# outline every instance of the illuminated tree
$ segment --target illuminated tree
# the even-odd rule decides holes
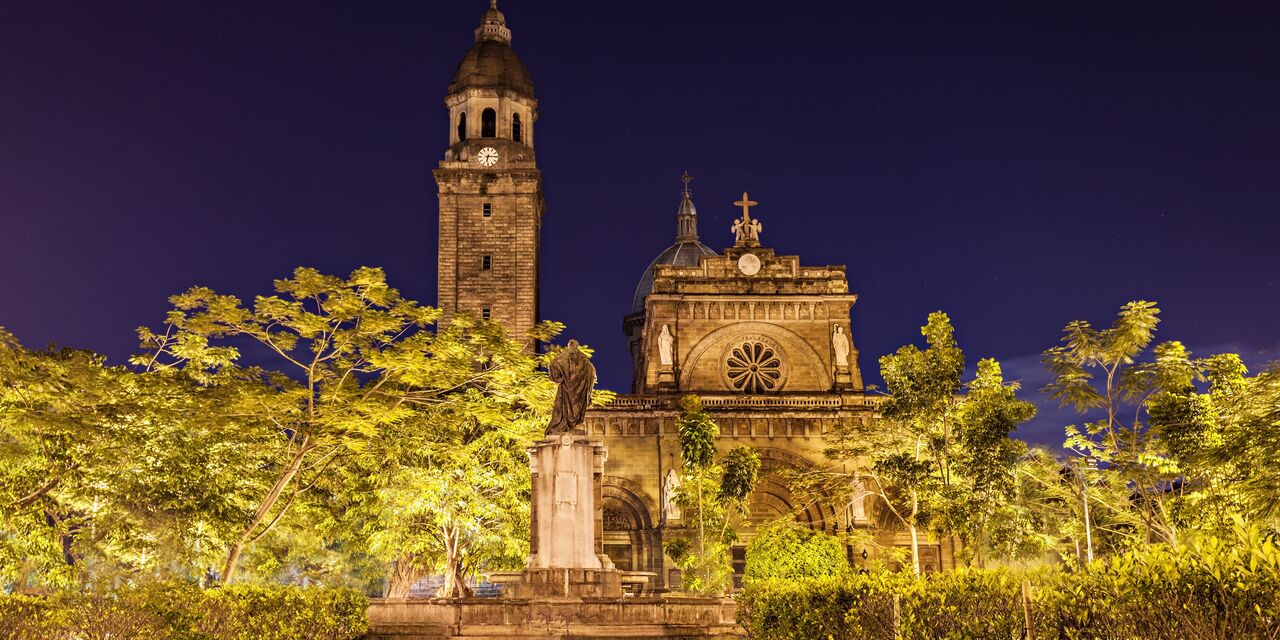
[[[748,497],[757,484],[760,465],[758,453],[750,447],[734,447],[718,463],[715,459],[719,429],[696,395],[687,395],[680,400],[680,413],[677,420],[684,474],[676,496],[677,503],[688,516],[683,530],[674,533],[665,543],[665,550],[683,571],[685,589],[692,592],[721,595],[731,586],[732,570],[730,546],[737,537],[730,524],[732,519],[746,515]]]

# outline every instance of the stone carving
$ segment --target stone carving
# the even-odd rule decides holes
[[[570,340],[569,344],[554,358],[549,366],[549,378],[558,385],[550,422],[545,433],[549,435],[574,432],[582,423],[585,411],[589,404],[592,390],[596,379],[594,367],[586,355],[582,353],[576,340]]]
[[[674,339],[669,329],[669,325],[664,324],[660,335],[658,341],[660,363],[665,367],[673,366],[674,359],[673,354]]]
[[[865,509],[865,499],[868,494],[863,481],[860,477],[856,481],[854,494],[850,504],[850,516],[853,522],[862,522],[867,520],[867,515]]]
[[[736,219],[731,228],[735,236],[735,246],[759,246],[759,235],[762,230],[762,224],[756,219],[751,218],[749,211],[750,207],[759,204],[749,199],[745,191],[741,200],[735,202],[735,206],[741,206],[743,210],[742,218]]]
[[[836,325],[832,338],[836,367],[848,367],[851,345],[847,335],[843,331],[843,327]]]
[[[754,242],[758,242],[760,233],[762,232],[762,223],[757,219],[749,219],[745,221],[740,218],[735,220],[730,229],[735,237],[735,244],[739,245]]]
[[[778,388],[782,376],[781,369],[781,360],[775,348],[761,341],[748,340],[732,348],[726,360],[726,374],[731,388],[735,391],[756,394],[771,392]]]
[[[634,528],[628,517],[620,511],[607,507],[603,508],[602,527],[604,531],[623,531],[630,530]]]
[[[669,521],[681,518],[681,511],[677,503],[676,498],[678,490],[681,484],[680,478],[675,468],[670,468],[664,480],[662,489],[663,495],[663,507],[666,518]]]

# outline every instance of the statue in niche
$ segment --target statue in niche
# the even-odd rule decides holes
[[[665,367],[673,366],[673,351],[674,339],[669,330],[669,326],[664,324],[660,335],[658,339],[659,357],[661,365]]]
[[[868,493],[865,487],[863,479],[859,478],[856,482],[854,494],[850,504],[850,516],[854,522],[859,522],[864,521],[868,518],[865,510],[865,500]]]
[[[832,343],[835,359],[835,363],[837,367],[849,367],[849,356],[851,349],[851,345],[847,335],[843,332],[843,328],[838,325],[835,328],[832,339]]]
[[[678,519],[681,517],[681,511],[677,503],[676,498],[681,482],[678,474],[675,468],[670,468],[665,477],[662,488],[663,496],[663,508],[667,521]]]
[[[583,422],[586,408],[590,405],[591,393],[596,379],[594,367],[587,356],[582,353],[576,340],[570,340],[569,344],[554,358],[548,368],[549,378],[558,385],[550,422],[545,433],[551,435],[574,432]]]

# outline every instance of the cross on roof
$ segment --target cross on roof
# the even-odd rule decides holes
[[[742,207],[743,211],[742,219],[745,223],[750,221],[749,208],[753,206],[756,206],[760,203],[748,199],[748,194],[744,191],[742,195],[742,199],[733,203],[734,205]]]
[[[689,184],[694,178],[685,171],[682,176],[681,179],[684,185],[684,191],[685,195],[689,195]]]

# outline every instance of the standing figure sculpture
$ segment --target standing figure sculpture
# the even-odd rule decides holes
[[[550,422],[546,430],[546,436],[572,432],[583,423],[585,411],[590,403],[591,393],[596,380],[595,370],[588,357],[580,351],[578,341],[570,340],[569,344],[551,362],[548,369],[550,379],[558,385]]]
[[[848,367],[851,347],[847,334],[844,333],[842,327],[837,324],[832,337],[832,342],[835,359],[835,363],[837,367]]]
[[[658,340],[660,364],[664,366],[673,366],[674,362],[673,351],[674,339],[669,329],[669,325],[664,324]]]
[[[676,469],[672,468],[668,470],[662,486],[663,507],[665,516],[668,521],[677,520],[681,518],[681,510],[678,504],[677,497],[681,481]]]

